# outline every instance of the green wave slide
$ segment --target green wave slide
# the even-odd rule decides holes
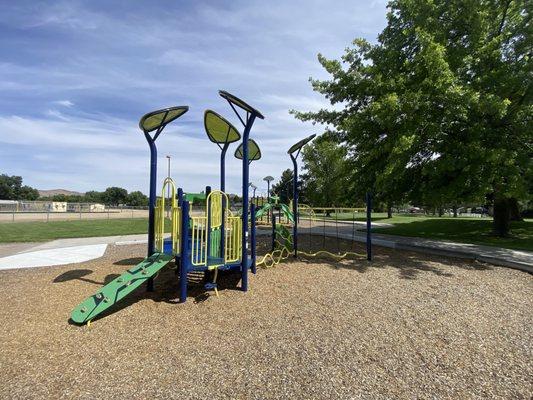
[[[152,256],[148,257],[136,266],[131,268],[115,279],[103,287],[95,294],[86,299],[74,309],[71,315],[71,320],[78,324],[82,324],[86,323],[114,305],[132,292],[153,276],[166,265],[173,260],[173,256],[165,253],[154,253]]]
[[[281,210],[291,223],[294,223],[294,219],[293,214],[289,208],[286,204],[278,204],[277,206],[281,208]],[[264,214],[273,208],[274,208],[272,204],[267,203],[257,210],[256,215],[256,219],[257,219],[261,218]]]

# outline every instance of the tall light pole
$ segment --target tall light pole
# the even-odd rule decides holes
[[[267,182],[267,201],[269,201],[270,197],[270,182],[274,180],[275,179],[271,176],[267,176],[262,179]]]
[[[267,176],[262,179],[267,182],[267,203],[271,202],[270,201],[270,182],[274,180],[274,177],[270,176]],[[268,212],[267,215],[267,223],[271,222],[270,221],[270,212]]]
[[[258,186],[256,186],[251,182],[250,181],[249,185],[253,190],[252,202],[255,201],[255,195],[257,187]]]

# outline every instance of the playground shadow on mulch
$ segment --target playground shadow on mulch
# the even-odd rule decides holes
[[[117,261],[112,264],[116,265],[120,265],[127,266],[136,265],[140,263],[145,259],[141,257],[131,257],[133,258],[128,258]]]
[[[463,260],[459,263],[457,259],[449,257],[419,253],[410,251],[396,250],[378,246],[372,246],[372,261],[366,260],[366,247],[364,243],[315,235],[299,235],[300,250],[311,253],[323,250],[336,254],[342,254],[346,252],[352,252],[360,254],[361,256],[350,255],[343,259],[339,260],[329,256],[308,257],[304,256],[300,257],[304,262],[310,263],[319,262],[325,264],[334,269],[347,269],[362,273],[368,272],[371,268],[390,267],[399,270],[399,278],[411,280],[417,279],[418,274],[426,272],[445,277],[453,277],[453,273],[445,271],[443,267],[449,267],[473,270],[490,270],[494,268],[486,264],[471,260]],[[399,257],[402,262],[397,262]]]
[[[105,285],[117,278],[120,274],[109,274],[105,277],[103,282],[91,279],[86,277],[94,272],[88,269],[76,269],[74,270],[67,271],[55,277],[52,281],[54,283],[62,283],[74,280],[78,280],[92,284],[96,285],[101,286]]]

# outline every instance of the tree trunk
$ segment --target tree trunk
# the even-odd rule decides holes
[[[392,218],[392,205],[388,205],[387,208],[387,218],[390,218],[388,219]]]
[[[497,196],[494,200],[494,209],[493,230],[495,234],[501,237],[506,237],[509,233],[510,227],[511,211],[510,213],[509,199],[504,197]]]
[[[438,210],[438,216],[441,217],[443,216],[444,212],[443,208],[441,207],[439,207]]]
[[[519,201],[515,198],[510,198],[509,200],[510,216],[510,220],[513,221],[523,221],[523,219],[520,213],[518,202]]]
[[[457,218],[458,214],[458,208],[455,204],[452,208],[453,208],[453,217],[456,218]]]

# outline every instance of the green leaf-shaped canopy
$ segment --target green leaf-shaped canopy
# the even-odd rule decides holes
[[[294,153],[295,151],[299,150],[306,144],[312,140],[316,137],[316,134],[313,134],[301,140],[292,146],[291,147],[288,151],[287,153],[290,154]]]
[[[166,125],[179,117],[188,111],[188,106],[177,106],[154,111],[146,114],[142,117],[139,123],[139,127],[145,132],[148,133],[158,129],[162,126]]]
[[[261,153],[260,149],[258,145],[253,139],[249,139],[248,142],[248,158],[250,162],[252,161],[259,160],[261,157]],[[241,143],[238,147],[235,152],[235,157],[242,160],[243,159],[243,155],[242,151],[243,149],[243,144]]]
[[[248,104],[242,100],[235,96],[225,91],[221,90],[219,90],[219,95],[234,105],[243,109],[246,111],[256,115],[259,119],[264,119],[264,116],[256,109],[252,107]]]
[[[240,134],[234,126],[224,118],[215,112],[211,110],[206,110],[204,116],[204,126],[207,134],[209,138],[213,143],[220,144],[232,143],[240,140],[241,136]]]

